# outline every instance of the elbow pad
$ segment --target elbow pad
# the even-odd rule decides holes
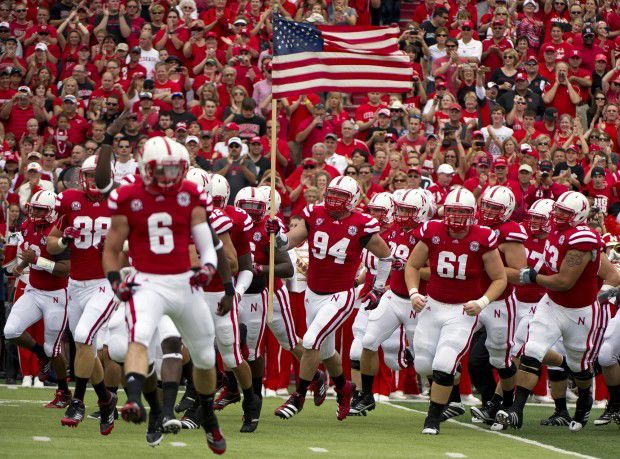
[[[210,227],[206,222],[203,222],[193,226],[191,230],[193,239],[201,260],[201,265],[211,265],[217,269],[217,251],[222,245],[221,240],[217,247],[214,246],[213,240]]]
[[[237,278],[235,289],[237,293],[241,296],[246,292],[252,282],[253,278],[253,272],[250,270],[244,270],[239,272]]]
[[[391,270],[392,262],[392,258],[388,257],[379,259],[377,265],[377,272],[374,283],[374,288],[379,289],[384,289]]]

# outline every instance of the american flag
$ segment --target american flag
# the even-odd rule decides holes
[[[398,43],[399,27],[331,26],[318,26],[286,20],[279,16],[274,16],[273,38],[274,48],[272,91],[273,97],[281,98],[318,92],[334,91],[347,92],[406,92],[412,89],[412,69],[407,55],[399,50]]]

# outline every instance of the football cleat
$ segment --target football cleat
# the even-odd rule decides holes
[[[299,413],[303,408],[305,398],[296,392],[294,392],[283,405],[282,405],[275,410],[274,414],[282,419],[288,419]]]
[[[150,411],[148,417],[148,425],[146,435],[146,442],[149,446],[154,447],[158,446],[163,440],[162,425],[160,421],[160,417],[159,413],[155,413],[152,411]]]
[[[65,415],[60,421],[62,426],[73,427],[73,428],[77,427],[79,423],[83,421],[85,414],[85,407],[83,401],[76,399],[72,399],[65,413]]]
[[[208,445],[212,452],[219,455],[223,454],[226,450],[226,442],[220,430],[219,427],[209,432],[206,432],[206,436]]]
[[[476,419],[483,422],[483,423],[491,425],[494,422],[496,414],[501,407],[501,403],[495,403],[491,401],[488,401],[481,407],[474,406],[470,408],[473,423],[473,418],[478,418]]]
[[[424,425],[422,432],[422,434],[427,435],[438,435],[440,431],[440,423],[437,421],[431,419],[427,416],[425,420]]]
[[[222,410],[227,406],[239,402],[241,399],[239,391],[235,393],[228,390],[228,388],[224,387],[218,396],[214,403],[213,409],[217,411]]]
[[[321,406],[325,400],[327,395],[328,383],[328,379],[326,374],[323,370],[318,370],[319,375],[317,379],[312,382],[309,388],[314,394],[314,402],[315,406]]]
[[[497,422],[495,422],[490,426],[490,430],[493,431],[500,431],[507,430],[508,428],[508,426],[501,424]]]
[[[196,395],[195,390],[191,390],[186,388],[186,390],[181,400],[176,404],[174,409],[176,413],[181,413],[186,411],[192,407],[197,399]]]
[[[612,405],[611,403],[607,403],[606,407],[602,415],[597,419],[593,422],[595,426],[602,426],[608,424],[614,420],[614,414],[620,414],[620,406],[616,405]]]
[[[107,402],[98,402],[100,410],[100,431],[101,435],[109,435],[114,427],[116,404],[118,400],[117,395],[113,393],[109,392],[109,398]]]
[[[55,391],[55,398],[44,406],[48,408],[62,409],[67,407],[71,401],[72,397],[71,391],[66,392],[59,389]]]
[[[450,402],[444,409],[441,414],[440,418],[440,422],[444,422],[455,417],[462,416],[465,412],[465,410],[462,403],[454,402]]]
[[[352,395],[356,388],[355,384],[350,381],[346,381],[345,385],[340,390],[336,389],[338,409],[337,410],[337,418],[340,422],[345,419],[350,411]]]
[[[523,417],[522,413],[517,412],[511,408],[504,410],[499,410],[496,415],[495,422],[504,426],[508,427],[512,427],[519,430],[522,426],[523,421]]]
[[[367,416],[367,412],[374,410],[376,406],[374,398],[372,394],[367,394],[359,393],[354,395],[351,404],[350,410],[348,414],[350,416]]]
[[[52,370],[51,366],[51,362],[49,358],[43,358],[39,357],[38,360],[40,370],[38,374],[37,373],[37,377],[42,383],[48,380]]]
[[[138,424],[146,421],[146,411],[143,405],[139,402],[128,402],[121,408],[120,413],[121,417],[127,422],[132,422]]]
[[[198,429],[200,426],[201,417],[202,409],[199,402],[196,402],[193,407],[186,411],[184,415],[181,420],[182,429],[193,430]]]
[[[583,429],[588,422],[593,403],[593,397],[589,393],[587,397],[579,397],[576,403],[576,408],[575,413],[571,422],[569,428],[571,432],[577,432]]]
[[[182,422],[174,417],[167,416],[163,416],[161,422],[162,429],[163,433],[168,434],[177,434],[182,428]]]
[[[240,432],[245,433],[250,433],[255,431],[258,425],[259,420],[262,407],[262,399],[254,394],[254,397],[246,402],[246,399],[244,399],[242,404],[243,408],[243,422],[241,427]]]
[[[568,411],[562,410],[564,411],[558,411],[556,410],[549,418],[541,420],[540,423],[543,426],[562,427],[569,426],[572,420]]]
[[[87,415],[87,416],[89,419],[98,420],[100,419],[100,411],[98,410]],[[118,413],[115,409],[116,414],[116,418],[114,419],[118,419]]]

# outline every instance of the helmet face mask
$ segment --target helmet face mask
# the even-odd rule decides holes
[[[556,227],[561,228],[567,228],[571,226],[576,214],[572,209],[566,208],[556,203],[553,208],[551,215],[553,223]]]
[[[243,210],[251,217],[253,221],[260,221],[264,216],[266,212],[266,206],[264,202],[257,201],[253,200],[247,200],[243,199],[238,201],[237,206]]]
[[[377,219],[381,224],[386,218],[389,212],[389,210],[382,207],[369,204],[367,207],[370,215]]]
[[[502,221],[502,215],[506,210],[505,206],[491,201],[486,199],[482,199],[480,207],[480,223],[485,225],[489,225],[498,223]]]
[[[28,218],[36,224],[42,224],[48,221],[48,215],[52,212],[47,207],[34,204],[28,206]]]
[[[103,194],[97,189],[95,181],[95,170],[80,170],[79,181],[81,187],[86,194],[92,199],[96,199],[98,200],[103,198]]]
[[[527,230],[531,235],[538,236],[550,233],[551,227],[551,222],[549,217],[528,211],[525,218],[523,223]]]
[[[55,193],[48,191],[37,191],[32,197],[30,202],[26,204],[28,217],[35,225],[41,225],[54,222],[57,216],[55,209],[56,199]]]
[[[331,213],[338,216],[342,215],[349,211],[349,206],[352,199],[352,195],[344,190],[332,188],[328,187],[325,193],[324,200],[325,204],[325,208]]]
[[[395,220],[398,224],[405,225],[412,223],[419,223],[418,217],[420,213],[420,209],[414,206],[410,206],[403,203],[397,203],[395,211]]]
[[[444,208],[444,221],[450,230],[457,232],[463,231],[470,227],[474,222],[475,213],[474,209],[468,207],[456,205],[446,205]]]
[[[162,191],[172,191],[179,188],[185,175],[187,164],[183,161],[175,159],[165,159],[167,160],[149,161],[145,166],[146,179],[145,183],[154,186]]]
[[[226,202],[224,197],[222,196],[213,196],[213,204],[214,206],[219,208],[223,208],[226,206]]]

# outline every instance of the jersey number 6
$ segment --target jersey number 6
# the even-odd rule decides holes
[[[457,257],[454,253],[447,251],[441,251],[438,255],[437,273],[439,277],[448,278],[455,278],[461,280],[466,280],[466,267],[468,255],[467,254],[463,254]]]

